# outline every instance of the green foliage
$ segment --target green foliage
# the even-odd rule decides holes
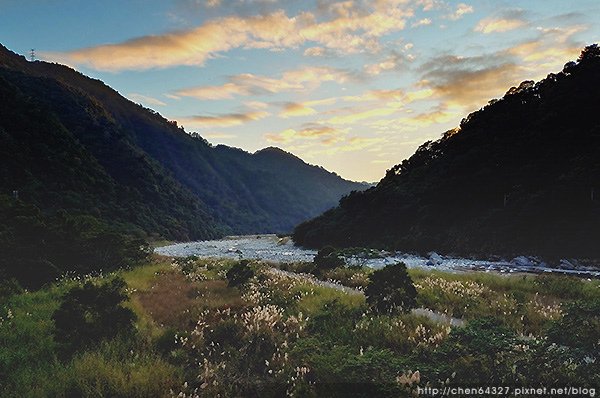
[[[306,352],[306,359],[311,367],[310,379],[314,386],[315,395],[319,397],[323,396],[332,397],[381,397],[404,396],[401,386],[396,383],[396,377],[404,369],[405,363],[402,358],[388,350],[368,349],[362,354],[354,347],[345,345],[329,346],[315,339],[303,341],[299,341],[296,350],[302,350]]]
[[[448,377],[450,373],[454,373],[453,382],[457,385],[471,386],[494,385],[505,385],[511,374],[509,357],[511,353],[511,349],[516,342],[516,334],[495,318],[482,318],[470,322],[466,327],[454,329],[440,348],[437,360],[449,368],[446,375]]]
[[[354,326],[361,316],[363,308],[350,306],[336,298],[330,301],[324,303],[323,307],[315,314],[311,317],[308,327],[310,332],[322,336],[326,339],[331,339],[337,342],[344,342],[348,343],[353,340],[354,330]]]
[[[21,293],[22,289],[18,282],[13,278],[8,279],[0,279],[0,299],[3,299],[15,294]]]
[[[66,352],[73,352],[105,340],[114,338],[118,335],[124,333],[131,333],[136,316],[130,309],[123,306],[123,302],[128,298],[125,292],[126,284],[122,278],[115,278],[102,284],[95,284],[89,281],[82,286],[77,286],[68,291],[64,296],[61,305],[54,313],[52,317],[55,324],[55,340],[65,347]]]
[[[336,249],[330,246],[327,246],[319,250],[313,261],[315,267],[314,271],[317,275],[321,275],[325,272],[345,265],[344,259],[340,257]]]
[[[392,313],[409,311],[416,306],[416,300],[417,292],[410,276],[407,271],[406,266],[402,263],[398,263],[393,265],[388,265],[381,269],[374,271],[370,276],[370,281],[365,291],[367,302],[373,311],[379,313]]]
[[[592,194],[600,189],[600,136],[596,113],[600,92],[588,88],[600,86],[600,59],[597,45],[591,45],[584,50],[580,59],[565,71],[549,75],[538,83],[527,81],[509,90],[504,97],[467,116],[458,127],[437,140],[424,143],[410,158],[391,168],[376,187],[344,197],[338,207],[296,227],[292,238],[297,244],[317,248],[327,244],[339,247],[363,246],[426,253],[430,251],[485,257],[492,254],[510,257],[525,254],[540,255],[552,262],[564,257],[600,259],[600,200]]]
[[[255,275],[254,271],[250,266],[250,262],[247,260],[242,260],[234,265],[227,273],[226,275],[229,287],[236,287],[244,284],[248,282]]]
[[[214,147],[197,134],[189,134],[154,111],[131,102],[100,81],[89,78],[65,66],[41,62],[31,63],[0,46],[0,157],[3,161],[0,173],[0,192],[7,193],[18,190],[21,198],[47,212],[63,209],[117,222],[131,229],[176,240],[210,239],[227,233],[288,232],[297,224],[335,205],[340,197],[354,190],[365,189],[363,185],[345,180],[319,167],[306,164],[300,159],[277,148],[267,148],[253,154],[225,146]]]
[[[0,218],[4,221],[0,225],[0,246],[4,255],[0,258],[0,274],[7,278],[13,278],[26,288],[36,289],[66,273],[84,274],[102,271],[109,271],[141,263],[147,259],[151,251],[147,243],[141,239],[123,232],[92,216],[82,215],[71,215],[64,211],[60,211],[51,216],[45,215],[35,206],[0,195]]]
[[[552,324],[548,332],[548,337],[551,342],[562,345],[581,350],[584,354],[593,355],[600,359],[600,299],[585,302],[579,301],[571,303],[567,306],[566,311],[563,317]]]

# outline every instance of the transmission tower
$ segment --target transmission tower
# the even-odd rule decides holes
[[[33,62],[37,59],[36,58],[35,49],[32,48],[30,51],[29,55],[30,57],[30,61]]]

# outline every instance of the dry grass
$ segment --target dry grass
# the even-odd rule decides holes
[[[201,301],[202,308],[219,309],[231,308],[233,309],[245,307],[248,304],[242,299],[239,289],[228,287],[227,282],[223,280],[209,280],[198,283],[198,290]]]
[[[190,318],[189,314],[198,304],[198,291],[195,285],[187,280],[181,273],[169,272],[156,277],[151,287],[147,290],[134,294],[145,312],[150,315],[155,322],[160,326],[173,327],[187,326]]]
[[[149,289],[137,293],[133,296],[140,304],[144,312],[148,314],[156,324],[165,327],[184,329],[188,328],[201,310],[209,308],[214,309],[237,308],[245,307],[246,305],[237,289],[228,287],[226,281],[220,280],[208,280],[200,282],[191,282],[183,274],[173,271],[156,276],[152,285]]]

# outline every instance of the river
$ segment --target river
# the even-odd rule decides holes
[[[426,256],[404,253],[391,253],[382,251],[377,258],[369,258],[351,257],[346,259],[347,263],[360,264],[375,268],[380,268],[401,261],[409,267],[418,267],[451,271],[478,271],[504,273],[558,273],[590,278],[600,278],[600,271],[574,265],[573,261],[562,261],[560,267],[554,268],[534,259],[523,256],[510,260],[491,261],[442,256],[432,252]],[[203,258],[220,258],[251,259],[278,262],[291,262],[312,261],[317,251],[295,246],[289,238],[280,239],[275,235],[248,235],[246,236],[232,236],[217,240],[179,243],[156,248],[155,252],[162,255],[176,257],[197,256]]]

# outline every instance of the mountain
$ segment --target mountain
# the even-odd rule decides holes
[[[236,148],[211,145],[196,133],[191,135],[156,112],[129,101],[107,85],[62,65],[37,61],[30,62],[0,46],[0,155],[3,161],[0,171],[0,193],[9,194],[17,190],[21,200],[33,204],[47,214],[62,210],[94,216],[129,229],[179,240],[211,238],[231,233],[288,232],[298,223],[315,216],[336,204],[339,198],[355,190],[366,189],[364,185],[344,180],[320,167],[309,165],[293,155],[272,147],[252,154]]]
[[[390,169],[376,187],[351,194],[340,201],[339,206],[314,219],[297,226],[293,238],[297,244],[312,247],[320,247],[327,244],[341,247],[354,246],[369,246],[420,252],[434,251],[474,256],[531,254],[551,258],[600,258],[600,120],[597,113],[600,107],[600,50],[596,44],[584,49],[578,61],[567,63],[561,72],[549,75],[538,83],[526,81],[508,91],[502,99],[490,101],[486,106],[463,119],[458,128],[448,131],[437,141],[425,143],[408,159]]]

